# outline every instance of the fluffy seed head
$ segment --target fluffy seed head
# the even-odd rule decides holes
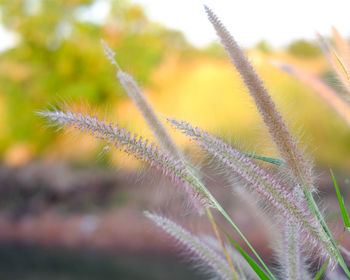
[[[226,260],[214,250],[205,243],[174,222],[166,218],[146,211],[144,213],[146,217],[153,221],[156,225],[160,227],[178,241],[180,245],[193,254],[194,254],[195,260],[199,261],[199,264],[203,265],[203,262],[212,269],[215,274],[223,279],[227,280],[232,279],[232,273],[230,268]]]
[[[307,236],[309,240],[304,244],[319,252],[322,256],[329,257],[333,261],[336,253],[331,245],[329,238],[324,232],[318,220],[312,213],[305,197],[299,187],[293,190],[282,181],[269,173],[244,154],[212,135],[188,123],[171,119],[167,119],[171,124],[180,131],[199,143],[199,145],[211,154],[236,175],[243,180],[248,187],[253,190],[270,205],[277,210],[280,216],[300,226],[298,228],[302,235]],[[297,189],[301,192],[296,199],[295,193]]]
[[[132,134],[125,129],[123,129],[112,123],[107,123],[89,115],[77,114],[71,112],[55,111],[43,111],[38,114],[61,126],[70,126],[81,131],[89,132],[93,136],[107,141],[111,144],[136,158],[149,163],[153,167],[160,170],[174,182],[183,186],[188,194],[192,203],[197,207],[198,211],[203,211],[203,207],[209,207],[206,197],[202,192],[202,191],[197,185],[191,184],[191,175],[182,161],[177,160],[170,156],[160,151],[158,147],[152,143],[148,143],[148,140],[143,140],[142,136],[138,136],[137,134]]]
[[[110,60],[111,64],[115,65],[117,69],[117,77],[125,90],[131,99],[135,104],[138,108],[147,122],[157,139],[159,144],[163,150],[165,152],[171,155],[174,159],[178,160],[182,160],[182,155],[173,141],[165,128],[162,123],[157,116],[152,107],[145,97],[135,81],[132,76],[125,72],[123,72],[114,58],[115,54],[108,46],[103,40],[101,40],[106,56]]]
[[[280,152],[290,171],[293,178],[297,178],[300,185],[306,185],[310,190],[314,190],[313,174],[312,169],[312,165],[298,149],[296,144],[290,134],[265,87],[248,60],[246,56],[227,29],[213,12],[212,10],[205,6],[205,9],[209,19],[216,31],[222,43],[229,55],[233,63],[243,79],[245,84],[254,100],[259,111],[268,129],[271,136]]]
[[[311,280],[312,278],[308,271],[304,258],[302,247],[301,237],[298,229],[293,223],[293,221],[283,220],[284,226],[283,237],[280,256],[279,261],[281,265],[281,269],[282,279],[291,280]]]

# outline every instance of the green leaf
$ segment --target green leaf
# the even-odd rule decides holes
[[[233,221],[228,214],[221,205],[201,181],[194,173],[194,171],[190,164],[186,165],[188,171],[192,177],[192,179],[196,181],[196,184],[200,186],[203,192],[213,205],[224,217],[230,224],[239,235],[255,256],[264,268],[268,273],[271,278],[269,279],[277,280],[270,270],[256,251],[238,227]]]
[[[342,215],[344,224],[346,228],[349,228],[350,226],[350,222],[348,213],[345,207],[343,198],[340,193],[337,183],[332,170],[330,170],[331,175],[334,183],[334,185],[338,199],[340,208],[341,210]]]
[[[280,166],[284,164],[284,161],[283,161],[279,159],[272,158],[258,155],[249,153],[245,153],[243,154],[247,156],[248,157],[249,157],[257,159],[270,163]]]
[[[225,230],[221,228],[221,229],[227,237],[234,245],[241,254],[245,259],[251,267],[256,273],[259,277],[260,279],[265,280],[270,280],[270,278],[260,266],[248,255],[230,235]]]
[[[335,56],[342,69],[346,76],[349,81],[350,79],[350,77],[348,72],[344,64],[340,58],[338,56],[334,50],[333,53]]]
[[[301,175],[300,174],[300,170],[298,170],[299,174],[299,178],[302,183],[304,195],[305,195],[311,208],[313,215],[316,216],[320,223],[324,231],[327,235],[331,244],[335,254],[334,255],[336,258],[339,264],[342,268],[349,279],[350,279],[350,272],[346,265],[344,260],[332,235],[314,199],[312,195],[309,191]]]
[[[320,270],[319,270],[314,279],[315,280],[319,280],[323,273],[329,262],[329,259],[327,259],[327,260]]]
[[[350,272],[346,265],[344,260],[341,254],[340,253],[337,245],[333,238],[333,237],[327,225],[324,220],[322,215],[319,210],[311,194],[308,191],[304,192],[306,195],[313,212],[319,220],[325,232],[328,236],[331,243],[336,253],[336,257],[340,265],[349,279],[350,279]]]

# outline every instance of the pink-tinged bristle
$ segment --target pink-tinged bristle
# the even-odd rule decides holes
[[[286,163],[293,178],[296,178],[300,185],[304,185],[311,191],[315,190],[313,178],[312,165],[299,150],[296,144],[288,130],[281,116],[277,110],[275,105],[260,79],[251,65],[248,59],[242,50],[238,45],[230,33],[213,12],[213,11],[205,5],[205,9],[209,19],[221,40],[233,63],[243,79],[245,84],[254,100],[259,112],[263,119],[268,129],[270,134],[276,145],[282,157]]]
[[[282,244],[280,260],[282,277],[287,280],[311,280],[312,278],[308,271],[307,272],[307,267],[305,262],[305,258],[302,253],[302,245],[301,238],[299,230],[296,225],[291,220],[285,220],[281,223],[284,223],[284,227]]]
[[[277,210],[282,217],[300,225],[299,229],[301,235],[307,235],[309,245],[323,256],[330,257],[333,262],[335,253],[332,248],[329,238],[325,234],[320,224],[316,218],[312,213],[305,197],[300,193],[298,200],[294,195],[294,191],[282,181],[268,172],[248,157],[223,141],[208,133],[186,122],[168,119],[171,124],[192,139],[198,141],[199,145],[207,151],[236,174],[244,183],[262,197],[267,202]]]
[[[95,137],[106,140],[117,148],[143,161],[147,162],[153,167],[161,171],[175,183],[183,186],[187,193],[190,200],[200,213],[202,213],[204,208],[209,207],[209,204],[205,195],[201,193],[201,189],[197,186],[188,181],[191,175],[181,160],[175,160],[170,156],[160,151],[156,145],[152,143],[148,144],[148,140],[144,140],[136,134],[132,134],[126,130],[122,129],[118,126],[111,123],[108,124],[104,121],[99,121],[96,117],[92,117],[89,115],[76,114],[71,112],[55,111],[47,111],[41,112],[39,114],[62,126],[67,125],[84,132],[84,131],[89,133]]]
[[[172,139],[169,135],[166,129],[154,111],[151,105],[143,94],[141,90],[136,82],[130,74],[123,72],[114,58],[115,54],[108,46],[103,40],[101,40],[104,50],[105,54],[112,64],[116,66],[117,70],[117,77],[130,98],[134,103],[142,114],[148,125],[154,134],[160,146],[163,150],[163,152],[168,154],[174,159],[178,161],[182,161],[183,157],[181,153]]]
[[[199,260],[203,264],[210,267],[213,272],[222,279],[232,280],[232,272],[229,266],[227,261],[220,255],[216,252],[198,237],[193,235],[182,227],[174,222],[166,218],[146,211],[145,216],[154,222],[158,226],[160,227],[178,241],[182,247],[194,255],[195,259]]]

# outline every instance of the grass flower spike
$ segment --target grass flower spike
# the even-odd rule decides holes
[[[341,59],[343,71],[346,77],[346,81],[347,85],[350,85],[350,58],[350,44],[343,38],[335,27],[332,27],[332,32],[336,47],[337,50]]]
[[[246,56],[229,32],[214,13],[212,10],[205,6],[208,17],[215,29],[231,59],[247,86],[265,123],[268,128],[269,132],[281,154],[282,157],[291,171],[294,178],[299,178],[301,175],[307,186],[310,190],[314,190],[314,185],[312,173],[312,166],[308,160],[302,155],[284,123],[279,113],[276,109],[275,105],[260,79],[249,62]],[[299,179],[300,185],[302,184]]]
[[[233,279],[238,280],[238,278],[233,277],[231,270],[226,260],[221,256],[214,250],[199,238],[193,235],[183,228],[177,224],[170,220],[164,217],[157,215],[151,213],[146,211],[145,216],[154,222],[158,226],[173,237],[179,242],[181,247],[185,247],[185,249],[194,255],[194,259],[197,260],[200,265],[204,267],[203,262],[210,267],[213,272],[222,279],[225,280]]]
[[[167,119],[173,126],[181,131],[192,139],[198,142],[200,146],[210,153],[224,165],[236,174],[241,179],[243,184],[253,190],[270,205],[275,208],[284,219],[301,226],[300,231],[308,237],[306,245],[311,247],[325,257],[330,257],[335,262],[336,256],[328,237],[324,232],[316,217],[312,213],[305,199],[298,201],[286,183],[269,173],[247,156],[216,137],[185,122],[180,122],[173,119]]]
[[[191,198],[191,200],[198,209],[199,210],[203,207],[208,207],[208,201],[206,197],[198,187],[197,185],[191,183],[190,179],[191,177],[186,168],[181,161],[177,160],[161,151],[159,149],[154,143],[148,143],[148,140],[143,140],[142,136],[138,137],[137,134],[132,134],[116,125],[115,126],[111,123],[108,124],[104,121],[100,121],[95,117],[88,115],[76,114],[71,112],[55,111],[43,111],[38,114],[61,126],[70,126],[81,131],[89,132],[89,133],[97,138],[106,140],[117,148],[143,161],[147,162],[153,167],[162,171],[167,176],[171,178],[174,182],[184,186],[186,191]]]
[[[252,246],[226,212],[200,179],[189,162],[184,159],[181,153],[168,134],[166,130],[139,88],[134,80],[130,75],[123,72],[114,58],[115,53],[111,50],[103,40],[101,40],[106,55],[113,65],[115,65],[118,71],[117,76],[130,97],[141,112],[148,123],[149,126],[152,130],[158,141],[166,153],[168,153],[185,166],[189,176],[185,178],[190,184],[202,194],[203,194],[209,204],[220,212],[228,221],[248,246],[269,274],[273,277],[271,272]],[[214,227],[215,223],[211,216],[209,209],[205,209],[209,219]],[[224,244],[222,250],[226,252]],[[233,274],[235,269],[232,266]],[[218,239],[221,239],[219,235],[217,235]],[[231,262],[228,257],[228,262],[231,263]],[[197,209],[203,209],[198,207],[197,207]],[[202,211],[198,212],[202,214]]]
[[[350,128],[350,107],[349,103],[344,100],[340,95],[325,83],[321,79],[293,65],[275,61],[273,64],[296,78],[303,83],[308,86],[320,95],[326,102],[328,104],[341,116]]]
[[[126,91],[129,96],[133,101],[143,115],[149,126],[152,130],[164,152],[168,153],[174,158],[178,160],[182,160],[182,155],[175,144],[172,140],[165,128],[159,119],[149,103],[142,93],[140,89],[135,81],[132,76],[125,72],[123,72],[114,58],[115,54],[108,46],[103,40],[101,40],[105,53],[112,65],[115,65],[117,69],[117,76],[121,84]]]
[[[322,274],[325,268],[332,269],[339,263],[350,280],[350,273],[335,241],[312,195],[316,190],[311,162],[298,147],[266,89],[241,48],[215,14],[208,7],[204,6],[208,17],[248,89],[267,128],[271,137],[280,153],[281,160],[242,152],[207,132],[186,122],[168,118],[168,122],[197,143],[217,160],[221,167],[240,180],[242,186],[241,191],[257,198],[252,204],[260,199],[264,205],[272,209],[269,224],[273,227],[271,236],[279,245],[277,249],[280,267],[280,275],[274,274],[217,199],[212,194],[203,182],[200,174],[175,144],[133,77],[121,69],[114,57],[115,53],[101,40],[106,57],[116,68],[116,76],[120,83],[143,116],[156,138],[159,146],[118,126],[89,115],[60,110],[40,111],[38,114],[61,127],[65,126],[89,133],[98,138],[159,170],[174,182],[182,187],[200,214],[205,212],[214,230],[217,240],[206,238],[199,238],[169,219],[146,211],[145,216],[177,240],[179,246],[189,252],[194,260],[218,279],[229,280],[253,279],[274,280],[280,279],[295,280],[308,280],[313,278],[307,267],[309,259],[313,263],[324,261],[323,267],[316,276]],[[350,122],[349,112],[339,98],[331,104]],[[349,49],[339,34],[336,33],[338,47],[342,52],[350,55]],[[280,173],[267,169],[259,160],[275,164],[275,168],[287,175],[282,178]],[[223,216],[226,223],[223,227],[216,221],[214,210]],[[323,88],[325,98],[333,99],[327,88]],[[240,239],[236,241],[231,235],[233,230],[237,233]],[[344,68],[349,66],[340,62],[345,70],[343,74],[349,72]],[[298,73],[298,69],[288,68],[291,72]],[[229,240],[234,249],[224,242]],[[261,203],[256,203],[256,209],[260,209]],[[315,87],[321,85],[314,81]],[[250,250],[246,253],[244,246]],[[228,224],[231,229],[226,231]]]
[[[300,241],[301,237],[298,229],[293,226],[290,221],[286,220],[283,235],[284,239],[282,243],[282,255],[280,258],[281,272],[283,279],[292,280],[311,280],[312,278],[306,268],[307,268],[303,261],[302,254],[302,250],[301,246],[302,242]]]
[[[350,49],[345,40],[341,38],[340,34],[333,27],[334,41],[335,39],[337,49],[334,49],[321,35],[317,33],[317,38],[320,46],[325,55],[329,61],[333,69],[337,75],[342,84],[349,94],[350,92],[350,74],[349,63],[350,65],[349,49]]]

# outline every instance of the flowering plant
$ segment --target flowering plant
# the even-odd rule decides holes
[[[205,131],[186,122],[169,118],[168,122],[198,144],[211,155],[226,169],[239,179],[243,187],[270,208],[274,210],[271,214],[281,237],[277,245],[279,270],[272,271],[259,255],[229,215],[204,184],[189,160],[181,152],[173,141],[132,77],[121,69],[114,58],[115,53],[102,41],[106,56],[117,69],[117,76],[121,84],[141,112],[157,139],[159,146],[114,124],[101,121],[95,117],[69,111],[41,111],[39,114],[60,126],[70,126],[104,140],[115,147],[153,166],[181,186],[199,214],[205,213],[214,228],[217,240],[205,240],[192,234],[168,218],[146,211],[144,215],[177,240],[180,245],[194,255],[197,262],[221,279],[289,279],[293,280],[312,279],[314,271],[309,270],[308,264],[316,258],[323,265],[314,278],[319,279],[326,268],[327,274],[331,278],[331,271],[338,263],[349,278],[350,274],[341,253],[342,247],[338,246],[326,223],[324,218],[313,197],[317,190],[311,161],[300,148],[285,124],[273,101],[245,55],[234,39],[210,8],[205,6],[205,10],[222,43],[249,91],[274,143],[279,151],[282,160],[244,153]],[[233,237],[220,226],[213,217],[212,210],[221,213],[252,253],[246,252]],[[277,167],[277,173],[267,169],[259,161],[265,161]],[[350,226],[349,219],[340,199],[345,225]],[[225,243],[223,234],[230,243]],[[340,198],[339,190],[336,185],[337,194]]]

